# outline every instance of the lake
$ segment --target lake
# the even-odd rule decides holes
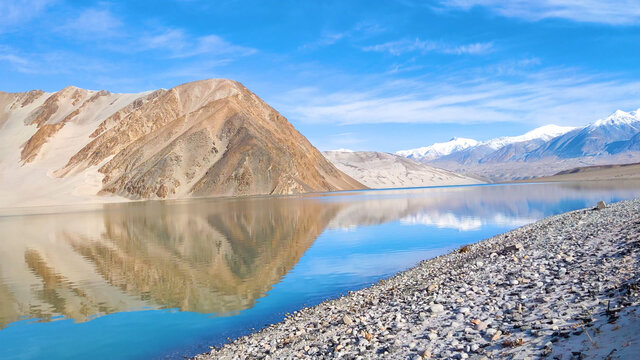
[[[0,216],[0,359],[62,359],[88,357],[95,359],[179,359],[206,351],[209,347],[281,320],[285,314],[369,285],[427,259],[554,214],[595,205],[600,200],[611,202],[640,197],[640,182],[587,182],[571,184],[512,184],[346,192],[300,196],[203,199],[176,201],[148,201],[77,208],[71,207],[29,209],[30,214]]]

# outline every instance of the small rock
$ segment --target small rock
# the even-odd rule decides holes
[[[565,275],[567,271],[566,268],[563,267],[562,269],[561,267],[558,273],[558,275],[562,277],[563,276]]]
[[[502,251],[503,254],[511,253],[513,252],[522,251],[523,249],[523,245],[519,243],[516,243],[516,244],[505,247]]]
[[[345,325],[349,325],[353,324],[353,320],[347,315],[344,315],[342,319],[342,321]]]
[[[499,331],[495,331],[497,332],[492,336],[491,341],[495,341],[502,335],[502,331],[498,330]]]
[[[444,311],[444,309],[443,305],[439,304],[432,304],[429,308],[432,313],[440,313]]]
[[[599,201],[596,208],[599,210],[605,209],[606,207],[606,205],[604,201]]]

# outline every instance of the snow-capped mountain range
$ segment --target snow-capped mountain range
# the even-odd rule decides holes
[[[542,126],[519,136],[497,138],[482,142],[472,139],[456,138],[444,143],[436,143],[422,148],[398,151],[397,154],[420,162],[432,164],[451,170],[465,173],[485,176],[489,178],[504,180],[526,177],[546,175],[573,167],[609,163],[619,163],[640,161],[640,109],[629,112],[619,110],[607,117],[596,121],[586,126],[577,128],[552,125]],[[531,166],[516,166],[512,164],[545,163],[544,167],[538,168]],[[519,172],[513,172],[516,167]]]
[[[444,156],[471,148],[483,146],[486,146],[494,150],[498,150],[510,144],[540,139],[540,140],[547,141],[571,131],[576,127],[564,127],[551,124],[543,126],[530,131],[522,135],[510,137],[501,137],[482,142],[473,139],[453,137],[449,142],[435,143],[429,146],[414,149],[397,151],[396,154],[421,161],[428,161],[435,160]]]
[[[524,134],[519,136],[507,137],[500,137],[484,142],[483,144],[497,150],[511,144],[534,140],[538,140],[547,141],[576,129],[573,127],[565,127],[551,124],[539,127]]]
[[[550,156],[567,157],[597,155],[602,152],[606,152],[606,146],[594,146],[590,149],[585,149],[585,142],[589,143],[608,144],[613,142],[629,140],[640,131],[640,109],[635,111],[627,112],[619,110],[607,117],[596,121],[584,127],[577,128],[568,126],[548,125],[542,126],[519,136],[501,137],[482,142],[472,139],[454,137],[450,141],[414,149],[398,151],[396,154],[424,162],[437,160],[464,151],[481,148],[497,151],[509,145],[534,141],[543,143],[530,153],[539,155],[536,157]]]

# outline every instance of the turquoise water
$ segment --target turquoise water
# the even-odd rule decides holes
[[[607,183],[494,185],[349,192],[295,197],[189,200],[106,205],[92,211],[74,211],[68,208],[54,209],[52,214],[0,216],[0,359],[66,359],[71,358],[118,359],[181,358],[206,351],[209,347],[283,319],[284,314],[366,286],[431,257],[554,214],[594,205],[599,200],[611,202],[640,196],[640,183]]]

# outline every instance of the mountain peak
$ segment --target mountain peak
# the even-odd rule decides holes
[[[622,110],[617,110],[607,117],[603,119],[599,119],[588,127],[593,128],[604,126],[619,125],[628,125],[633,123],[640,122],[640,117],[638,111],[626,112]]]
[[[169,90],[178,98],[184,111],[189,112],[193,111],[205,105],[214,101],[242,94],[247,94],[251,93],[246,88],[236,81],[225,79],[205,79],[182,84],[175,87]]]

